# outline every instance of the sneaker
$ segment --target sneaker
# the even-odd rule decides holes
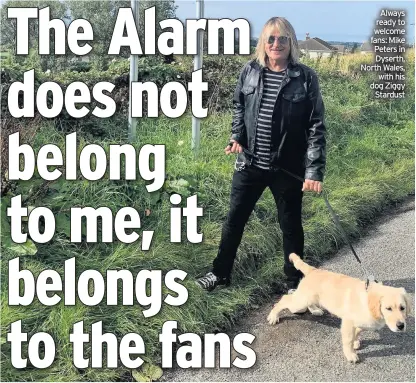
[[[199,278],[195,283],[203,289],[209,292],[213,290],[219,285],[224,285],[229,286],[230,282],[229,278],[216,276],[214,273],[210,272],[203,277]]]

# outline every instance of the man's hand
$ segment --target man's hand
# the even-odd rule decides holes
[[[227,145],[225,149],[225,154],[236,153],[241,153],[243,150],[240,144],[239,145],[237,141],[231,139],[230,142],[230,144],[232,143],[232,145],[231,145]]]
[[[303,191],[314,191],[318,193],[321,193],[322,189],[322,182],[308,179],[306,179],[303,184],[302,192]]]

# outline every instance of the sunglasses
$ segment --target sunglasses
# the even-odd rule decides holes
[[[279,44],[284,45],[288,44],[289,40],[289,37],[285,36],[274,36],[272,35],[268,37],[267,43],[273,45],[276,40],[277,40]]]

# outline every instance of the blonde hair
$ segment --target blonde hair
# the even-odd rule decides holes
[[[255,57],[262,66],[266,66],[268,58],[265,49],[265,43],[267,42],[268,38],[273,31],[274,30],[278,29],[280,34],[289,37],[290,51],[288,59],[293,64],[298,63],[299,59],[299,51],[298,44],[295,32],[293,26],[285,18],[281,17],[273,17],[267,21],[263,28],[258,41],[255,52]]]

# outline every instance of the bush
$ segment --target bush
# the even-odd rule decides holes
[[[88,72],[91,68],[91,64],[88,62],[79,61],[75,61],[70,64],[68,70],[70,71],[74,71],[79,73]]]

